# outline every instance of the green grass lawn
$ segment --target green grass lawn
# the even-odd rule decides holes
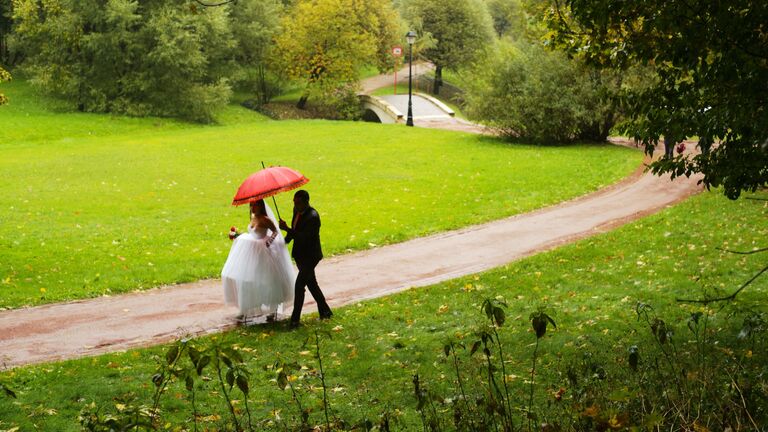
[[[629,345],[640,345],[643,365],[650,363],[650,333],[636,318],[634,310],[637,302],[649,303],[674,331],[673,338],[683,342],[692,338],[685,325],[691,313],[703,311],[712,315],[711,330],[731,335],[733,341],[741,323],[728,317],[733,310],[766,311],[767,278],[759,279],[739,296],[735,304],[711,307],[675,303],[675,296],[701,297],[705,291],[729,293],[765,265],[763,255],[733,255],[717,248],[746,251],[765,246],[768,230],[764,202],[741,199],[733,203],[716,192],[700,194],[675,207],[612,231],[483,273],[338,309],[330,323],[307,318],[305,328],[289,333],[281,323],[256,326],[198,340],[237,345],[252,372],[250,405],[255,411],[256,419],[273,418],[275,409],[283,419],[295,419],[298,413],[288,391],[278,390],[271,365],[277,360],[296,361],[308,368],[295,382],[313,424],[322,424],[320,383],[316,373],[318,365],[305,341],[316,330],[330,332],[321,344],[332,410],[349,421],[373,418],[388,409],[400,423],[394,430],[420,430],[411,381],[416,372],[431,390],[442,389],[452,378],[452,366],[443,353],[443,346],[450,340],[472,344],[474,330],[483,319],[478,311],[484,298],[499,298],[508,302],[507,321],[501,333],[508,359],[507,372],[516,409],[526,404],[533,342],[528,315],[543,306],[558,324],[541,341],[536,395],[542,415],[554,416],[560,408],[546,403],[559,387],[567,388],[565,400],[570,400],[574,390],[564,375],[567,367],[587,361],[605,368],[607,393],[616,390],[608,383],[627,374],[626,355]],[[20,368],[0,374],[0,380],[18,392],[18,400],[0,397],[0,429],[77,431],[77,411],[94,401],[108,413],[135,397],[148,404],[153,388],[150,378],[156,366],[152,356],[164,354],[165,347],[159,347],[84,359]],[[227,414],[219,389],[210,381],[199,381],[196,401],[204,426],[215,427]],[[190,421],[189,397],[182,384],[173,384],[161,408],[170,425]],[[746,340],[716,353],[738,357],[745,368],[767,363],[764,334],[752,348]]]
[[[505,217],[570,199],[619,180],[640,165],[641,152],[607,145],[544,146],[510,145],[491,138],[453,132],[353,122],[305,121],[276,122],[234,105],[220,115],[220,124],[203,126],[171,120],[59,112],[52,101],[35,95],[23,81],[15,81],[2,86],[12,103],[0,109],[0,272],[0,307],[9,308],[82,298],[218,276],[230,246],[227,233],[231,224],[243,229],[248,222],[247,208],[229,206],[239,183],[264,163],[295,167],[312,180],[306,187],[323,219],[322,237],[326,255],[339,254]],[[290,214],[291,193],[277,197],[282,214]]]

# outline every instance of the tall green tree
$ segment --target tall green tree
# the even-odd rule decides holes
[[[478,120],[495,128],[504,136],[542,143],[565,143],[577,140],[605,141],[616,122],[622,118],[620,95],[628,88],[642,85],[645,75],[640,67],[621,73],[610,70],[600,70],[585,63],[582,59],[549,49],[542,41],[548,30],[542,19],[542,7],[546,5],[540,0],[486,0],[501,37],[498,45],[500,49],[476,62],[472,69],[473,79],[467,83],[467,111]]]
[[[251,91],[255,92],[260,103],[267,103],[280,89],[280,82],[270,61],[271,53],[274,46],[273,41],[280,31],[280,19],[284,11],[283,4],[278,0],[251,0],[239,2],[231,8],[232,32],[236,42],[235,58],[237,66],[237,73],[234,78],[239,86]]]
[[[442,82],[442,72],[444,68],[455,70],[470,64],[493,42],[494,34],[492,22],[486,4],[480,0],[456,0],[452,1],[434,0],[416,0],[406,5],[405,14],[407,19],[420,30],[421,36],[430,36],[434,43],[421,51],[421,56],[432,62],[435,66],[435,77],[433,93],[438,95]]]
[[[647,151],[652,152],[662,136],[674,142],[697,135],[702,152],[694,157],[682,155],[657,161],[652,166],[653,172],[677,175],[703,174],[703,182],[707,187],[722,186],[726,196],[734,200],[744,191],[752,191],[768,185],[768,57],[768,2],[761,0],[710,1],[658,0],[619,2],[608,0],[566,0],[552,5],[549,17],[553,31],[552,42],[595,65],[620,71],[638,63],[655,69],[655,82],[646,89],[632,93],[626,100],[629,119],[623,130],[644,143]]]
[[[43,2],[32,0],[14,0],[15,46],[24,56],[23,69],[28,72],[32,83],[44,91],[72,104],[74,108],[84,111],[145,115],[174,116],[202,122],[212,121],[215,111],[229,100],[230,90],[228,82],[234,63],[233,51],[238,46],[231,32],[228,8],[192,8],[186,0],[159,2],[145,0],[50,0]]]
[[[598,71],[572,59],[561,52],[548,50],[539,44],[522,39],[514,41],[504,41],[500,43],[498,52],[479,63],[473,71],[473,80],[469,81],[466,94],[467,110],[474,118],[497,130],[504,137],[540,143],[567,143],[579,139],[600,141],[606,139],[616,117],[616,93],[621,85],[621,77],[616,74]]]
[[[358,84],[361,69],[366,66],[377,66],[384,68],[389,49],[397,38],[399,18],[390,0],[298,0],[282,20],[282,32],[276,39],[276,50],[284,69],[290,78],[301,81],[305,84],[305,90],[297,106],[303,109],[312,92],[316,92],[325,97],[333,97],[334,93],[347,91]]]
[[[521,35],[529,25],[528,18],[523,0],[485,0],[492,20],[494,30],[499,38],[511,35]]]

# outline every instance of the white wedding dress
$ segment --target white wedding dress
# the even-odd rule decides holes
[[[249,224],[248,231],[234,239],[231,249],[221,274],[226,304],[237,306],[244,317],[265,314],[276,313],[283,303],[293,302],[296,272],[291,261],[283,236],[279,231],[268,248],[266,242],[271,235],[266,228],[252,228]],[[277,227],[277,224],[271,210],[267,207],[268,216]]]

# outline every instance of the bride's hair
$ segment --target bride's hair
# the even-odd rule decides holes
[[[251,203],[251,207],[252,213],[253,213],[258,216],[259,215],[267,215],[265,204],[263,200],[259,200]],[[258,209],[258,212],[255,210]]]

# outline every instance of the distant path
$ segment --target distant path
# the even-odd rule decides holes
[[[494,268],[553,247],[596,234],[658,211],[701,190],[695,179],[678,178],[674,182],[640,171],[608,188],[555,206],[481,225],[324,260],[317,269],[318,278],[331,305],[337,307]],[[87,356],[166,342],[183,335],[197,335],[221,331],[235,326],[236,309],[224,305],[220,280],[205,280],[128,294],[0,312],[0,359],[10,366]],[[311,296],[307,295],[307,312],[316,311]]]
[[[369,94],[378,89],[386,86],[390,86],[394,87],[394,74],[388,73],[367,78],[361,81],[361,85],[363,93]],[[423,62],[414,62],[412,70],[413,76],[414,79],[435,69],[432,64]],[[398,82],[407,83],[408,79],[409,68],[406,64],[402,69],[397,72],[397,76]]]

